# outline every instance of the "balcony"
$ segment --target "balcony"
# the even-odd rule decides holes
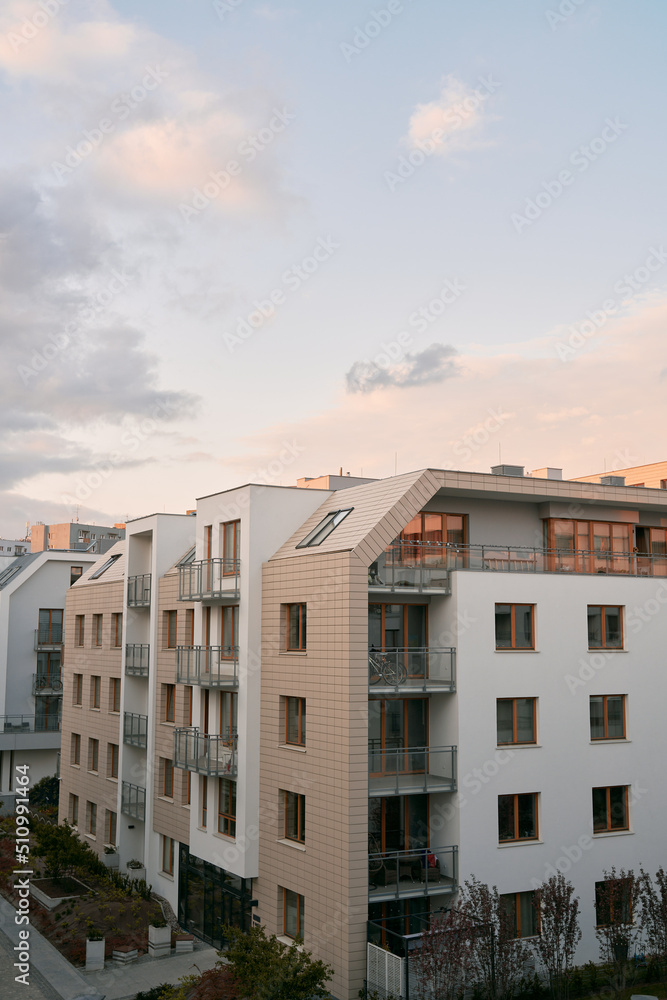
[[[127,582],[127,603],[128,607],[139,608],[145,608],[150,607],[151,599],[151,574],[143,574],[128,577]]]
[[[60,672],[54,673],[39,673],[33,674],[32,687],[32,694],[35,696],[55,696],[62,695],[63,687],[62,676]]]
[[[457,786],[456,778],[457,748],[453,746],[446,747],[400,748],[388,749],[373,745],[381,741],[370,740],[369,745],[369,795],[374,797],[433,793],[438,792],[454,792]]]
[[[380,651],[370,648],[369,653],[369,692],[376,696],[403,693],[423,693],[454,692],[456,687],[455,669],[456,653],[455,648],[423,647],[396,647]]]
[[[234,689],[238,687],[238,647],[202,646],[184,646],[176,648],[176,680],[180,683],[218,689]]]
[[[237,762],[237,736],[233,731],[223,735],[209,735],[201,733],[195,727],[176,729],[174,736],[174,763],[176,767],[209,776],[236,777],[238,769]]]
[[[123,740],[124,744],[143,748],[147,748],[147,732],[148,716],[139,714],[124,712]]]
[[[369,903],[442,894],[452,894],[458,890],[458,846],[418,848],[410,850],[369,853]]]
[[[149,664],[150,644],[126,644],[126,651],[125,673],[129,676],[148,677],[149,671]]]
[[[145,821],[146,792],[146,788],[123,781],[121,795],[121,813],[141,821]]]
[[[0,733],[18,734],[60,732],[61,720],[59,716],[7,715],[0,717]]]
[[[427,543],[394,541],[369,568],[368,579],[369,592],[381,593],[406,590],[414,592],[440,594],[450,594],[450,586],[447,562],[447,548],[440,543]]]
[[[34,647],[35,651],[60,651],[63,644],[63,639],[62,628],[60,625],[54,626],[52,624],[50,628],[39,628],[34,630]]]
[[[240,560],[232,559],[212,558],[179,565],[179,600],[194,601],[214,601],[220,603],[239,601],[239,584]]]

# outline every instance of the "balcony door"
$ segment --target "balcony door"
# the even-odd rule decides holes
[[[428,699],[417,698],[413,699],[369,700],[369,772],[372,777],[390,773],[424,773],[426,763],[423,748],[428,747]],[[410,752],[413,747],[416,752]]]
[[[428,795],[415,795],[413,796],[398,796],[369,799],[369,853],[418,850],[422,850],[429,846],[428,807]]]
[[[422,677],[427,673],[428,617],[428,605],[414,604],[378,604],[369,604],[368,630],[369,636],[369,648],[381,651],[395,651],[406,668],[409,676]]]

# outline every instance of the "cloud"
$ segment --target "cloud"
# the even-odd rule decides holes
[[[412,148],[426,149],[444,157],[455,153],[480,147],[487,144],[482,142],[481,135],[484,126],[497,118],[491,114],[486,105],[487,100],[501,85],[490,77],[481,79],[479,88],[470,88],[455,76],[449,74],[437,100],[417,105],[411,116],[407,135],[404,141]]]
[[[375,362],[356,361],[346,374],[346,390],[351,393],[369,393],[379,389],[396,388],[412,388],[437,383],[456,376],[460,373],[459,365],[451,359],[459,353],[451,346],[434,343],[420,352],[406,353],[402,361],[390,367],[381,367]]]

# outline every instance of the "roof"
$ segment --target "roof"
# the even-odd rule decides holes
[[[90,585],[103,584],[124,579],[124,572],[126,539],[118,541],[103,554],[98,557],[93,564],[89,566],[79,579],[73,584],[73,588]],[[98,579],[92,579],[93,575],[105,565],[114,555],[120,555],[113,563]]]
[[[6,587],[9,583],[14,581],[20,573],[22,573],[44,553],[38,552],[36,553],[27,553],[21,556],[17,556],[8,566],[0,571],[0,590]]]

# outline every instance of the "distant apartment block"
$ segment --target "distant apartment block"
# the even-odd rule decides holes
[[[627,485],[655,489],[667,489],[667,461],[616,470],[612,472],[600,473],[592,476],[580,477],[573,482],[603,482],[611,478],[622,478]]]
[[[0,570],[6,567],[11,560],[12,562],[15,558],[28,552],[30,545],[29,541],[23,540],[11,540],[0,538]]]
[[[519,937],[535,935],[531,901],[535,885],[561,866],[580,897],[583,935],[577,962],[597,958],[595,890],[608,868],[664,864],[667,738],[658,707],[664,702],[662,659],[667,637],[667,492],[623,485],[563,481],[558,470],[499,466],[490,475],[429,469],[376,481],[337,476],[302,481],[294,488],[251,485],[201,498],[194,516],[157,514],[127,524],[127,536],[83,573],[67,598],[61,811],[99,853],[107,843],[119,846],[121,864],[139,857],[155,890],[170,900],[183,927],[219,947],[226,921],[247,928],[258,922],[287,942],[297,939],[336,969],[330,992],[339,1000],[351,1000],[365,981],[384,989],[391,973],[398,995],[410,992],[409,951],[432,913],[448,906],[470,874],[498,887]]]
[[[30,552],[46,551],[51,549],[60,550],[88,550],[92,552],[103,553],[125,536],[125,525],[117,524],[112,527],[82,524],[78,522],[67,522],[53,525],[49,525],[39,522],[30,527]]]

